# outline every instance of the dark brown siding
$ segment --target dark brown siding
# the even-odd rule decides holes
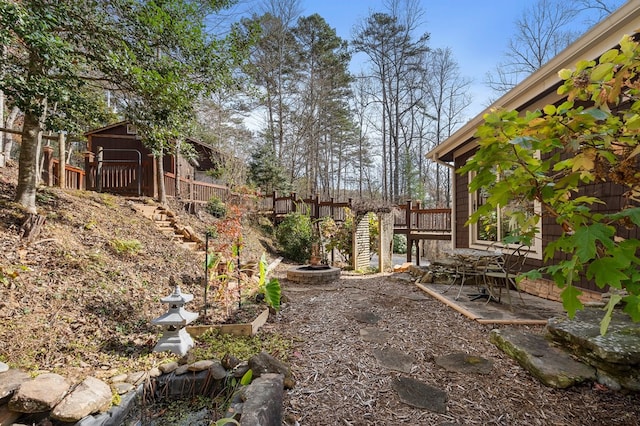
[[[625,205],[626,201],[624,197],[625,187],[608,182],[604,183],[600,182],[583,186],[578,195],[591,195],[599,198],[606,204],[593,204],[591,209],[604,213],[610,213],[618,211]],[[468,201],[468,176],[455,173],[456,199],[455,221],[456,235],[455,247],[462,248],[469,247],[468,228],[463,225],[469,216]],[[562,236],[563,232],[561,225],[557,224],[555,218],[543,214],[542,227],[543,250],[547,247],[548,243]],[[617,235],[622,238],[640,238],[640,232],[638,227],[627,228],[619,227]],[[600,292],[606,292],[609,288],[599,289],[593,281],[589,281],[584,276],[575,284],[584,289]],[[455,166],[456,170],[462,167],[473,152],[469,152],[455,159]],[[543,260],[528,259],[526,269],[533,269],[543,266]],[[553,262],[546,262],[552,264],[567,259],[567,255],[556,253]]]
[[[462,175],[455,173],[454,177],[455,181],[456,194],[455,215],[454,220],[456,232],[456,236],[455,247],[460,248],[469,248],[469,229],[465,224],[470,214],[469,209],[469,196],[468,189],[469,181],[467,173]],[[473,153],[474,152],[469,152],[455,159],[455,169],[457,170],[462,167]]]

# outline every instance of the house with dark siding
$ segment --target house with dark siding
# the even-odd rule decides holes
[[[619,9],[592,28],[558,55],[515,87],[470,121],[442,143],[427,154],[427,158],[457,170],[461,168],[477,149],[474,135],[477,129],[483,122],[483,117],[490,109],[499,108],[518,111],[522,113],[537,110],[548,104],[558,105],[566,99],[556,92],[561,83],[558,73],[561,69],[572,68],[581,60],[594,60],[607,51],[616,47],[623,36],[637,34],[640,30],[640,2],[633,0],[627,2]],[[469,248],[486,249],[500,247],[504,250],[508,250],[508,246],[500,242],[499,231],[489,240],[477,226],[464,225],[479,201],[478,194],[471,194],[468,188],[471,176],[452,172],[452,248]],[[532,269],[543,265],[543,250],[546,245],[564,232],[554,219],[543,215],[538,237],[534,246],[529,247],[527,254],[527,268]],[[593,207],[604,211],[617,211],[621,205],[624,188],[611,183],[596,183],[582,188],[585,192],[596,196],[605,201],[607,205]],[[560,291],[552,281],[543,279],[535,281],[523,281],[520,286],[524,291],[554,300],[560,300]],[[583,292],[582,301],[598,300],[602,291],[593,282],[583,279],[577,285]],[[640,234],[637,228],[620,231],[623,238],[639,238]]]

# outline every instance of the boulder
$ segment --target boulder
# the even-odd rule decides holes
[[[10,410],[25,413],[38,413],[52,410],[62,399],[68,391],[70,384],[64,377],[54,373],[45,373],[23,383],[10,400],[8,406]]]
[[[30,379],[29,374],[20,370],[14,369],[9,369],[9,370],[0,374],[0,400],[13,394],[14,391],[18,389],[21,385],[23,383]]]
[[[587,381],[592,381],[596,379],[595,370],[591,367],[575,360],[567,353],[553,346],[543,336],[506,329],[493,329],[490,334],[490,341],[507,354],[519,362],[519,364],[545,385],[556,388],[566,388]]]
[[[599,382],[613,388],[624,388],[635,391],[640,391],[640,324],[633,322],[629,316],[619,311],[614,311],[611,322],[605,335],[600,335],[600,322],[604,314],[601,309],[588,308],[577,312],[573,319],[563,318],[553,318],[549,320],[547,327],[550,337],[560,345],[569,349],[581,360],[597,369]]]
[[[88,377],[82,382],[58,404],[56,405],[51,414],[52,418],[65,422],[76,422],[91,414],[106,411],[110,408],[112,400],[112,393],[108,384],[94,377]]]
[[[293,378],[289,367],[281,361],[277,359],[265,352],[261,352],[260,354],[254,356],[249,359],[249,366],[253,373],[253,377],[256,378],[267,373],[273,373],[282,374],[284,377],[284,385],[288,388],[292,388],[295,386],[295,382]]]
[[[282,422],[283,388],[283,374],[265,373],[253,380],[243,391],[243,397],[244,403],[242,408],[241,423],[244,426],[280,426]]]

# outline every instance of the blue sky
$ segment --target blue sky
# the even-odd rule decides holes
[[[455,0],[451,2],[439,0],[421,0],[421,6],[424,12],[422,32],[427,32],[431,35],[429,45],[433,48],[451,48],[455,59],[459,63],[461,76],[473,81],[472,89],[473,103],[468,112],[470,118],[480,112],[486,105],[491,92],[482,83],[486,73],[493,70],[503,57],[509,39],[515,32],[514,21],[519,18],[526,7],[534,3],[534,0],[493,0],[485,2],[474,0]],[[302,15],[320,14],[341,38],[350,40],[353,26],[367,17],[370,11],[385,11],[382,0],[302,0]]]

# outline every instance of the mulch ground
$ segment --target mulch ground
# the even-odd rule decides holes
[[[412,284],[388,274],[360,276],[343,273],[341,279],[328,286],[306,286],[286,281],[286,264],[275,273],[280,277],[284,293],[289,299],[275,321],[265,327],[287,334],[295,343],[295,350],[290,361],[298,385],[285,394],[285,411],[287,423],[305,425],[458,424],[473,425],[636,425],[640,416],[639,395],[615,392],[597,385],[587,384],[564,390],[548,388],[532,377],[514,361],[488,341],[491,328],[515,326],[479,324],[419,290]],[[411,378],[446,392],[446,413],[438,413],[422,408],[415,408],[401,401],[394,387],[400,378]],[[489,374],[448,371],[437,364],[436,359],[455,353],[465,353],[488,360]],[[393,349],[405,354],[413,360],[409,373],[386,369],[375,356],[381,349]],[[544,333],[544,326],[517,326],[529,332]]]

